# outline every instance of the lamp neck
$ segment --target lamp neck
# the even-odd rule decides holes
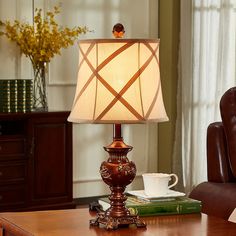
[[[122,133],[121,124],[113,124],[113,140],[123,140]]]

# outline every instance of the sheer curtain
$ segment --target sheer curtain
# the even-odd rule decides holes
[[[207,126],[214,121],[220,120],[219,103],[221,97],[225,91],[231,87],[236,85],[236,17],[236,0],[181,0],[181,23],[180,46],[178,100],[177,125],[174,153],[173,157],[174,163],[173,170],[181,175],[182,170],[183,187],[187,194],[197,184],[208,179],[207,178],[206,147],[206,136]]]

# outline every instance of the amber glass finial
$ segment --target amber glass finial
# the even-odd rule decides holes
[[[125,32],[124,27],[121,23],[118,23],[113,26],[113,31],[112,32],[115,38],[123,38]]]

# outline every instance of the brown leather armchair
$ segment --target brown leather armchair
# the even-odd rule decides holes
[[[225,92],[220,101],[220,113],[221,111],[222,122],[211,123],[207,130],[207,160],[208,182],[203,182],[193,189],[189,196],[192,198],[197,199],[202,201],[202,212],[211,215],[227,219],[236,207],[236,87],[233,87]]]

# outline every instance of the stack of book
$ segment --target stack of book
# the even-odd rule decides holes
[[[23,80],[0,80],[0,112],[22,112],[31,111],[32,109],[32,80],[25,80],[21,79]]]
[[[130,210],[131,214],[136,214],[140,216],[147,216],[166,215],[181,214],[200,213],[202,205],[200,201],[189,198],[179,193],[181,192],[171,191],[180,194],[172,194],[171,196],[151,198],[140,197],[139,195],[128,195],[128,198],[126,202],[126,207]],[[102,206],[103,210],[107,210],[110,206],[109,199],[107,198],[102,198],[97,201]]]

